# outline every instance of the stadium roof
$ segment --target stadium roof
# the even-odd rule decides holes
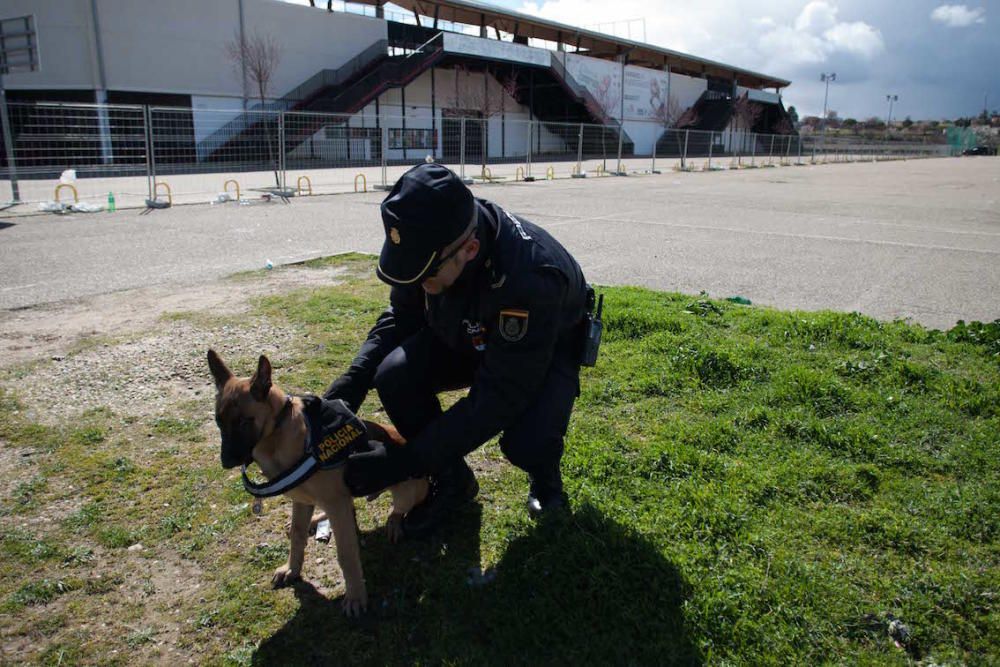
[[[583,55],[611,59],[627,52],[629,63],[657,68],[669,65],[672,71],[695,76],[705,75],[730,80],[735,77],[742,86],[753,88],[782,88],[790,85],[790,81],[656,46],[564,24],[473,0],[392,0],[393,4],[400,6],[422,16],[463,24],[491,28],[521,37],[535,38],[577,47]],[[384,5],[386,0],[352,0],[364,4]]]

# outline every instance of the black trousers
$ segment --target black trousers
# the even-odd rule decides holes
[[[384,358],[377,371],[374,383],[382,403],[393,424],[405,438],[411,439],[442,413],[437,393],[470,387],[482,356],[474,353],[463,354],[451,349],[429,329],[425,328],[405,341]],[[557,473],[564,446],[564,438],[575,399],[579,393],[579,365],[574,340],[557,343],[557,349],[538,396],[523,413],[504,429],[500,441],[501,450],[511,463],[536,477],[549,477]]]

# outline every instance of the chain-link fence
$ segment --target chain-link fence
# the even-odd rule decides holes
[[[839,137],[758,134],[734,129],[718,132],[670,129],[656,123],[596,124],[560,123],[498,115],[486,118],[453,117],[444,112],[439,116],[406,117],[362,113],[351,115],[287,111],[281,109],[221,110],[135,106],[47,104],[10,104],[14,166],[9,166],[4,149],[0,179],[0,202],[90,201],[101,205],[114,200],[117,207],[141,207],[150,202],[193,203],[236,201],[247,204],[276,194],[285,197],[341,193],[389,187],[410,166],[427,158],[448,165],[469,182],[488,183],[659,173],[670,170],[699,171],[950,156],[958,153],[954,146],[910,141],[869,141]]]

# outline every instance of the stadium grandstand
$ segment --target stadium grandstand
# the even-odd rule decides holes
[[[260,147],[261,128],[278,122],[267,111],[301,112],[295,124],[282,127],[284,149],[291,160],[364,160],[388,126],[388,144],[380,147],[382,158],[400,162],[428,156],[450,161],[459,146],[467,159],[523,154],[526,140],[575,155],[578,125],[598,129],[600,143],[616,143],[626,156],[670,152],[672,129],[711,130],[722,147],[752,133],[795,134],[780,95],[790,81],[657,46],[564,24],[470,0],[398,0],[390,6],[378,0],[314,7],[275,0],[89,0],[4,0],[0,18],[23,17],[30,21],[39,70],[4,76],[18,161],[29,168],[35,155],[50,165],[53,146],[71,147],[75,166],[106,163],[111,152],[119,164],[136,138],[113,116],[96,115],[85,123],[67,121],[63,104],[144,105],[173,109],[166,133],[170,148],[156,159],[188,164],[232,162]],[[231,53],[233,45],[256,39],[272,44],[280,55],[263,96]],[[458,136],[469,118],[481,120],[484,132]],[[527,120],[537,137],[529,140],[509,128]]]

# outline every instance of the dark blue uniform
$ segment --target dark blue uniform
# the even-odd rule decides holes
[[[355,411],[374,385],[387,412],[426,472],[439,472],[502,431],[501,448],[510,461],[533,475],[557,469],[574,400],[579,393],[580,347],[587,288],[581,269],[574,259],[549,233],[488,201],[476,200],[480,252],[454,284],[439,295],[427,295],[418,284],[392,286],[389,307],[379,318],[347,373],[332,384],[326,395],[342,398]],[[440,391],[470,387],[469,394],[443,413],[436,395]]]

